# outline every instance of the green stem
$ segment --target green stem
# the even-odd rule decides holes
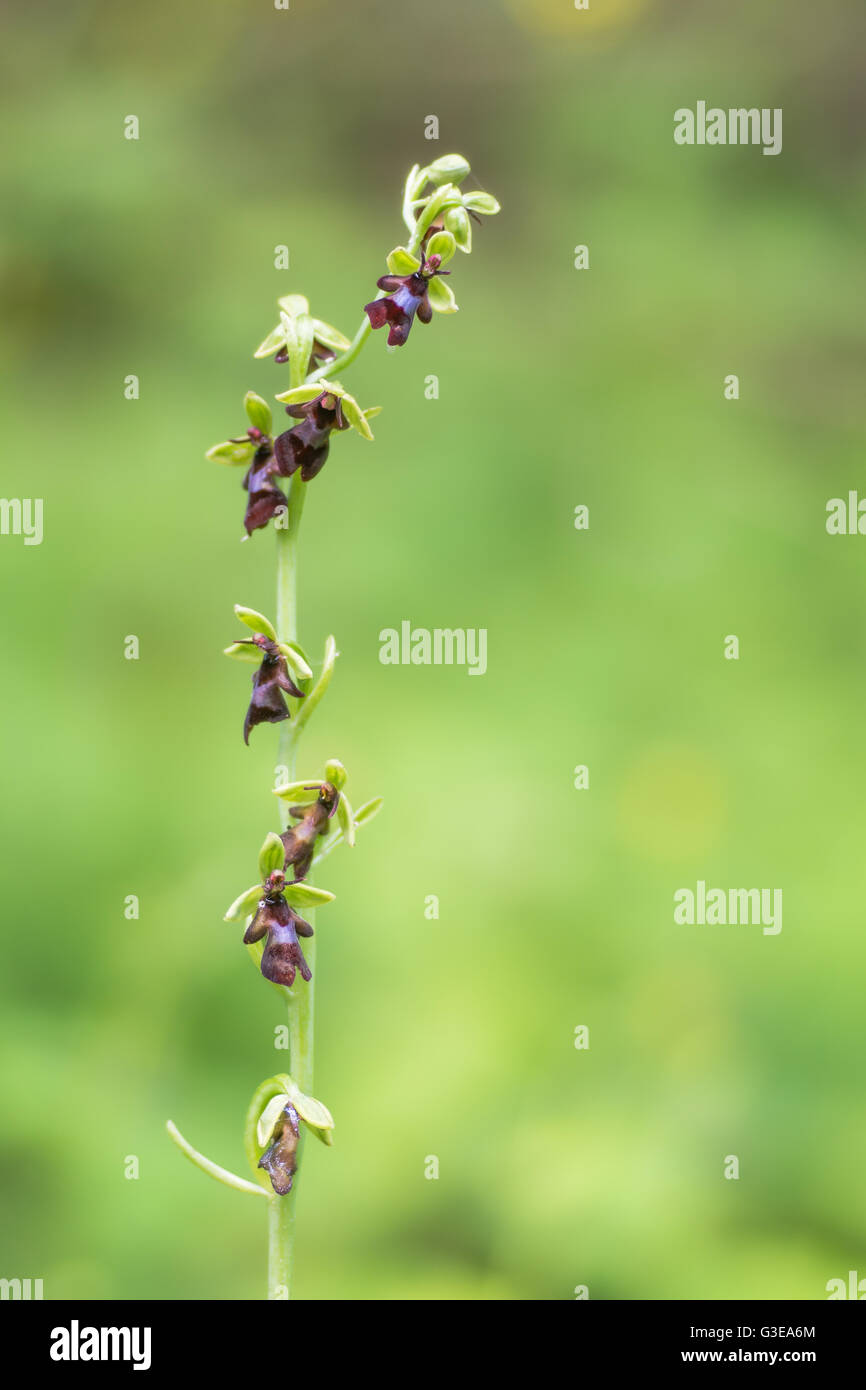
[[[287,1300],[290,1296],[294,1245],[295,1204],[293,1191],[285,1197],[274,1196],[269,1200],[268,1217],[268,1300]]]
[[[310,374],[307,379],[307,383],[312,383],[324,377],[330,379],[337,376],[342,369],[352,363],[359,355],[371,332],[371,325],[366,314],[350,345],[345,351],[334,360],[325,364]]]
[[[288,492],[288,525],[277,530],[277,590],[276,621],[278,638],[282,641],[298,641],[298,538],[307,488],[298,471],[293,475]],[[288,1005],[289,1051],[291,1072],[298,1085],[309,1094],[312,1090],[315,963],[314,939],[305,944],[305,954],[314,977],[308,982],[298,979]],[[286,1196],[270,1198],[268,1221],[268,1299],[286,1299],[290,1298],[298,1177]],[[295,781],[299,728],[296,718],[281,722],[277,759],[286,772],[286,780]],[[288,804],[280,800],[280,826],[284,831],[290,823]],[[296,1157],[299,1170],[304,1147],[303,1126]]]
[[[334,360],[318,368],[307,376],[305,384],[313,383],[323,378],[335,379],[344,368],[350,365],[357,359],[372,331],[369,319],[366,313],[349,347]],[[440,199],[430,215],[422,216],[406,248],[410,254],[417,255],[424,235],[428,229],[431,222],[441,209],[440,205],[443,200]],[[376,298],[381,298],[385,291],[380,291]]]

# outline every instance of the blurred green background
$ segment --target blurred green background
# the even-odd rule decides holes
[[[315,652],[333,629],[342,654],[330,695],[309,726],[303,769],[341,757],[355,803],[382,793],[386,812],[320,872],[339,900],[318,917],[316,1092],[337,1116],[335,1148],[308,1147],[299,1196],[299,1298],[568,1299],[584,1283],[592,1299],[825,1297],[826,1280],[866,1268],[863,1032],[866,539],[826,535],[825,502],[862,486],[863,88],[855,65],[864,19],[857,2],[749,4],[494,0],[386,3],[159,0],[144,7],[64,2],[7,11],[3,85],[3,496],[45,498],[44,544],[1,538],[4,747],[1,1275],[44,1278],[46,1298],[260,1298],[264,1291],[264,1210],[194,1171],[165,1138],[166,1117],[215,1160],[243,1172],[242,1116],[257,1081],[286,1064],[271,1044],[282,1006],[254,971],[223,909],[255,876],[255,852],[274,818],[275,729],[240,738],[249,671],[223,659],[236,601],[273,613],[274,537],[241,538],[240,474],[204,462],[205,447],[243,428],[242,393],[285,389],[285,371],[250,356],[290,290],[351,335],[402,230],[398,201],[408,165],[458,149],[504,206],[451,268],[461,314],[417,329],[399,353],[374,336],[344,382],[364,403],[382,403],[374,445],[341,436],[309,496],[302,534],[301,640]],[[673,110],[696,103],[784,108],[784,153],[674,146]],[[672,893],[702,878],[712,885],[783,887],[784,929],[675,927]],[[378,632],[401,623],[489,629],[489,672],[380,665]],[[722,659],[725,634],[740,636],[740,662]],[[273,269],[276,244],[290,245],[291,271]],[[574,765],[590,766],[590,790],[573,790]],[[723,379],[740,375],[741,400],[724,401]],[[590,245],[590,270],[573,269],[575,244]],[[725,1155],[740,1157],[740,1181],[723,1180]],[[140,117],[140,141],[123,139],[125,115]],[[140,661],[123,659],[125,635],[140,637]],[[425,895],[440,896],[440,921],[424,919]],[[124,400],[126,374],[140,376],[141,399]],[[140,896],[140,920],[124,920],[125,895]],[[439,116],[439,143],[422,138],[427,114]],[[579,503],[591,508],[588,533],[572,526]],[[590,1027],[590,1051],[572,1045],[577,1025]],[[125,1156],[139,1156],[140,1179],[124,1179]]]

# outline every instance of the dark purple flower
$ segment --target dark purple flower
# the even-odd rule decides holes
[[[433,312],[428,293],[430,280],[436,276],[447,275],[451,272],[440,270],[441,257],[435,254],[422,262],[418,270],[407,276],[388,274],[376,281],[378,288],[387,292],[387,297],[379,298],[364,306],[373,330],[389,325],[388,344],[393,347],[406,343],[415,315],[422,323],[429,323]]]
[[[306,877],[314,854],[316,839],[326,833],[329,821],[337,811],[340,793],[331,783],[324,782],[319,785],[319,794],[316,802],[309,806],[297,805],[289,808],[289,814],[300,823],[286,830],[280,837],[285,850],[285,865],[295,867],[295,882]]]
[[[243,940],[246,945],[260,940],[267,932],[267,940],[261,963],[261,973],[275,984],[292,986],[297,970],[305,981],[311,980],[311,973],[303,954],[297,937],[312,937],[314,929],[292,909],[284,897],[285,877],[281,871],[275,871],[268,878],[255,914],[245,933]]]
[[[257,446],[253,458],[241,485],[248,494],[248,501],[244,519],[244,525],[248,535],[268,524],[280,507],[286,507],[285,495],[274,480],[279,473],[279,467],[275,458],[273,440],[256,428],[250,428],[247,432],[248,438]]]
[[[259,1160],[258,1166],[266,1171],[274,1191],[278,1196],[286,1195],[291,1189],[294,1175],[297,1170],[297,1152],[299,1140],[299,1120],[297,1112],[291,1104],[287,1103],[282,1112],[272,1133],[269,1145]]]
[[[303,481],[308,482],[320,472],[328,457],[331,431],[348,429],[348,422],[344,417],[340,398],[325,390],[310,401],[285,407],[287,414],[301,422],[278,436],[274,442],[274,452],[280,474],[289,477],[299,468]]]
[[[263,722],[277,723],[290,717],[290,712],[284,698],[283,691],[297,698],[303,698],[304,694],[294,683],[290,677],[286,660],[280,651],[277,643],[263,634],[256,633],[254,637],[235,645],[256,645],[263,653],[261,665],[252,677],[253,693],[244,721],[244,740],[247,745],[252,728]]]

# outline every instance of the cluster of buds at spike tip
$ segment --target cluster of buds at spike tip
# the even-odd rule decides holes
[[[330,324],[311,316],[307,299],[298,293],[279,298],[280,318],[278,324],[261,343],[254,354],[254,358],[270,358],[277,364],[289,363],[296,378],[302,380],[314,370],[335,360],[336,356],[351,346],[349,339]]]
[[[291,1189],[298,1166],[298,1151],[302,1124],[322,1142],[330,1146],[333,1142],[334,1121],[328,1108],[315,1098],[304,1094],[289,1075],[283,1074],[264,1084],[260,1091],[271,1096],[259,1115],[255,1128],[256,1147],[250,1161],[261,1151],[255,1165],[256,1170],[263,1170],[267,1175],[274,1193],[284,1197]]]
[[[453,292],[440,278],[451,273],[441,268],[458,249],[469,254],[472,244],[472,221],[480,222],[480,212],[491,216],[501,209],[492,195],[479,191],[462,192],[459,185],[471,171],[468,163],[461,155],[446,155],[423,168],[415,164],[409,174],[404,191],[403,216],[414,245],[420,249],[420,257],[404,246],[396,247],[387,257],[388,273],[377,280],[377,288],[385,293],[366,305],[365,310],[373,330],[388,326],[388,346],[405,345],[415,318],[425,324],[430,322],[434,312],[455,313],[458,307]]]
[[[248,744],[250,731],[261,722],[277,723],[291,717],[285,695],[304,700],[305,693],[291,676],[305,680],[311,677],[312,671],[301,649],[295,644],[279,642],[274,628],[268,619],[254,610],[236,604],[235,613],[244,624],[253,631],[253,637],[234,642],[224,649],[226,655],[256,662],[258,667],[252,678],[252,696],[245,715],[243,730],[244,742]]]

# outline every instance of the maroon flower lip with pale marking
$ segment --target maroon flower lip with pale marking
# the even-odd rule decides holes
[[[279,470],[274,454],[273,440],[254,426],[247,431],[247,436],[256,446],[255,454],[242,482],[242,487],[249,494],[244,520],[247,535],[251,535],[254,530],[263,528],[276,514],[279,508],[287,506],[285,496],[273,479]],[[233,444],[242,440],[231,440]]]
[[[296,972],[307,982],[313,977],[303,954],[298,938],[313,936],[313,927],[297,914],[284,898],[285,876],[281,871],[274,871],[264,885],[264,894],[258,905],[257,910],[243,937],[244,944],[256,943],[267,933],[267,940],[261,963],[261,973],[273,983],[288,986],[294,983]]]
[[[344,416],[340,397],[325,390],[311,401],[286,406],[286,413],[302,422],[276,437],[274,443],[274,452],[281,476],[289,477],[299,469],[304,482],[308,482],[317,476],[328,459],[331,432],[346,430],[349,426]]]
[[[388,346],[400,346],[405,344],[416,315],[422,323],[429,323],[433,312],[429,297],[429,281],[436,276],[447,275],[451,272],[441,270],[441,256],[434,254],[420,265],[419,269],[406,276],[388,274],[377,280],[377,287],[387,292],[385,297],[378,298],[364,306],[373,330],[389,325]]]
[[[253,693],[244,721],[244,743],[249,744],[249,735],[253,727],[263,722],[276,723],[290,718],[290,712],[284,698],[284,692],[296,698],[304,698],[304,692],[297,687],[289,674],[287,661],[280,651],[278,644],[263,634],[257,633],[253,638],[238,642],[237,646],[252,645],[258,647],[263,655],[261,665],[252,677]]]

